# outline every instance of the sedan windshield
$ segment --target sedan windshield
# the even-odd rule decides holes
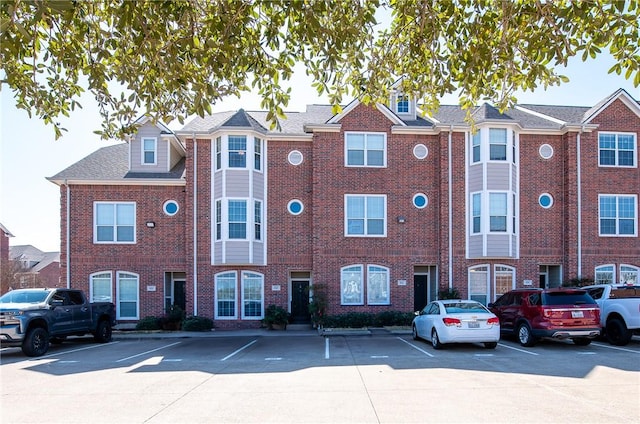
[[[456,303],[445,303],[444,305],[447,314],[454,313],[484,313],[489,311],[480,303],[462,302],[458,302]]]
[[[1,297],[0,298],[0,303],[30,303],[35,304],[43,302],[47,298],[49,291],[41,290],[43,291],[37,290],[38,291],[30,290],[15,290],[8,292]]]

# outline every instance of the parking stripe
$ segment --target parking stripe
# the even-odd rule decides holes
[[[68,350],[61,352],[46,355],[36,358],[30,359],[28,360],[33,360],[46,359],[52,357],[81,351],[98,348],[107,346],[112,345],[118,343],[117,341],[113,341],[115,342],[97,344],[95,345],[85,347],[76,349]]]
[[[116,361],[117,362],[121,362],[144,355],[173,346],[174,346],[181,343],[182,342],[176,342],[171,344],[154,349],[144,352],[121,359]]]
[[[640,351],[631,350],[631,349],[624,348],[608,345],[609,344],[592,343],[592,345],[600,347],[606,348],[628,352],[638,354],[640,354]]]
[[[421,352],[430,357],[434,357],[435,356],[426,351],[420,348],[405,340],[400,337],[395,337],[398,339],[407,344],[413,348]]]
[[[232,353],[220,360],[223,361],[224,361],[232,357],[243,350],[247,348],[258,341],[255,339],[244,346],[238,349]]]
[[[499,343],[499,347],[500,346],[514,350],[524,353],[531,354],[529,355],[539,356],[539,354],[521,349],[510,346],[505,344]]]

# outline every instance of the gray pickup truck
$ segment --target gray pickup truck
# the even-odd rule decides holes
[[[89,303],[81,290],[67,289],[18,289],[6,293],[0,299],[0,342],[3,347],[21,347],[24,354],[31,357],[42,356],[47,352],[50,343],[61,343],[67,336],[92,334],[96,341],[103,343],[110,342],[112,335],[112,327],[116,324],[114,303],[104,302]]]

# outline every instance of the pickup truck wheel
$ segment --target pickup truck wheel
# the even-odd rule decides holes
[[[104,319],[99,322],[94,336],[95,340],[101,343],[106,343],[111,341],[112,337],[112,329],[110,323]]]
[[[628,344],[632,337],[632,332],[628,330],[624,322],[619,319],[615,318],[607,321],[606,326],[606,337],[609,342],[610,343],[617,346],[623,346]]]
[[[44,355],[47,351],[49,347],[49,335],[46,329],[39,327],[35,327],[28,331],[22,344],[22,350],[25,355],[32,357],[36,357]]]

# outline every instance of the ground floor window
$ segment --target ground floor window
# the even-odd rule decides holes
[[[215,281],[214,306],[216,319],[235,319],[240,315],[244,319],[262,319],[264,316],[264,275],[248,271],[236,272],[238,271],[229,271],[215,275]],[[237,278],[240,274],[240,280]],[[237,308],[240,304],[240,310]]]
[[[111,272],[101,272],[90,275],[90,302],[112,302],[112,276]]]
[[[390,291],[389,270],[388,268],[376,265],[367,265],[367,303],[370,305],[386,305],[390,304]]]
[[[342,268],[341,271],[341,305],[361,305],[364,303],[363,296],[363,265],[356,265]]]
[[[626,265],[620,265],[620,283],[637,285],[640,280],[639,279],[640,272],[640,268],[634,266]]]
[[[488,265],[479,265],[481,266],[476,266],[469,269],[468,284],[468,295],[469,299],[474,300],[486,305],[488,302],[489,269]]]
[[[622,264],[619,267],[619,278],[616,279],[616,264],[607,264],[595,268],[595,277],[594,279],[596,284],[609,284],[618,282],[624,284],[638,284],[640,272],[640,268],[632,265]]]
[[[263,319],[264,303],[264,277],[260,274],[249,272],[242,272],[242,299],[243,311],[242,316],[246,319]]]
[[[595,268],[595,284],[609,284],[614,282],[614,277],[615,269],[614,265],[605,265],[601,266]]]
[[[496,299],[501,295],[515,288],[515,269],[511,267],[503,265],[495,265],[494,270],[494,299]]]
[[[215,276],[215,317],[219,319],[229,319],[236,318],[236,288],[237,274],[235,271],[222,273]]]
[[[359,264],[343,267],[341,270],[341,305],[363,305],[365,288],[363,283],[366,281],[367,304],[372,305],[390,305],[390,275],[389,268],[382,266],[373,264],[363,265]]]
[[[117,273],[117,297],[116,310],[118,319],[130,319],[132,320],[139,319],[139,275],[121,271]]]

